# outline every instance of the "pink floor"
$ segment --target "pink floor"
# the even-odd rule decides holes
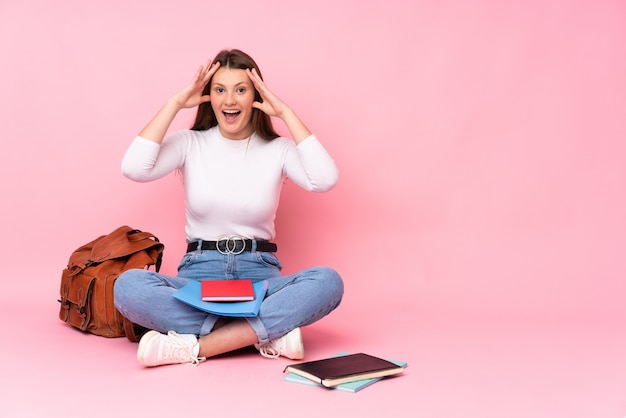
[[[252,349],[208,361],[196,367],[180,365],[148,369],[141,367],[135,360],[136,345],[123,339],[108,339],[79,333],[57,320],[55,295],[43,295],[28,306],[5,300],[0,313],[2,331],[0,393],[3,417],[112,417],[226,416],[237,417],[268,416],[326,417],[387,415],[391,417],[547,417],[626,417],[626,336],[609,322],[547,321],[541,318],[507,318],[497,314],[441,313],[435,309],[400,307],[408,315],[374,315],[349,302],[326,319],[304,330],[307,359],[321,358],[340,351],[364,351],[389,358],[405,360],[410,364],[404,375],[380,382],[355,394],[325,390],[283,381],[282,371],[290,360],[266,360]]]

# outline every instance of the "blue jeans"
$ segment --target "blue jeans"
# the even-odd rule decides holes
[[[187,252],[179,263],[177,276],[169,276],[143,269],[128,270],[118,277],[114,289],[114,303],[118,310],[127,318],[138,325],[165,333],[170,330],[184,334],[194,334],[200,336],[209,334],[220,317],[194,308],[172,297],[173,293],[191,280],[222,279],[235,279],[268,280],[270,285],[257,317],[245,318],[257,334],[260,346],[280,337],[295,328],[311,324],[330,313],[340,304],[344,289],[342,280],[336,271],[327,267],[313,267],[289,276],[281,276],[282,266],[274,253],[250,251],[245,251],[240,254],[225,254],[212,250]]]

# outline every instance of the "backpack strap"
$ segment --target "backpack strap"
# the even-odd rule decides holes
[[[100,263],[107,260],[127,256],[134,253],[151,248],[157,249],[157,251],[162,252],[164,245],[152,234],[134,229],[127,226],[123,226],[95,241],[89,258],[92,263]]]

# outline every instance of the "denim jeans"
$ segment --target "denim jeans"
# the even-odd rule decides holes
[[[340,304],[344,289],[342,280],[336,271],[327,267],[313,267],[288,276],[281,276],[282,266],[274,253],[250,251],[245,251],[240,254],[225,254],[212,250],[197,250],[185,254],[180,262],[177,276],[169,276],[143,269],[128,270],[118,277],[114,287],[115,305],[124,316],[136,324],[165,333],[170,330],[183,334],[208,335],[220,317],[194,308],[174,298],[172,294],[191,280],[224,279],[234,279],[269,280],[268,290],[257,317],[245,318],[257,334],[260,346],[282,336],[297,327],[308,325],[327,315]]]

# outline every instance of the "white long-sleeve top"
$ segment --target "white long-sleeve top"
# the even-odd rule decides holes
[[[222,137],[217,126],[205,131],[181,130],[170,135],[160,144],[138,136],[131,144],[122,161],[122,173],[130,179],[141,182],[156,180],[178,169],[182,174],[185,191],[186,226],[185,231],[187,240],[217,240],[226,235],[237,235],[248,238],[273,240],[275,234],[275,218],[282,186],[287,177],[304,189],[317,192],[329,191],[337,182],[338,171],[333,160],[313,134],[299,144],[282,137],[267,141],[253,134],[249,140],[230,140]]]

